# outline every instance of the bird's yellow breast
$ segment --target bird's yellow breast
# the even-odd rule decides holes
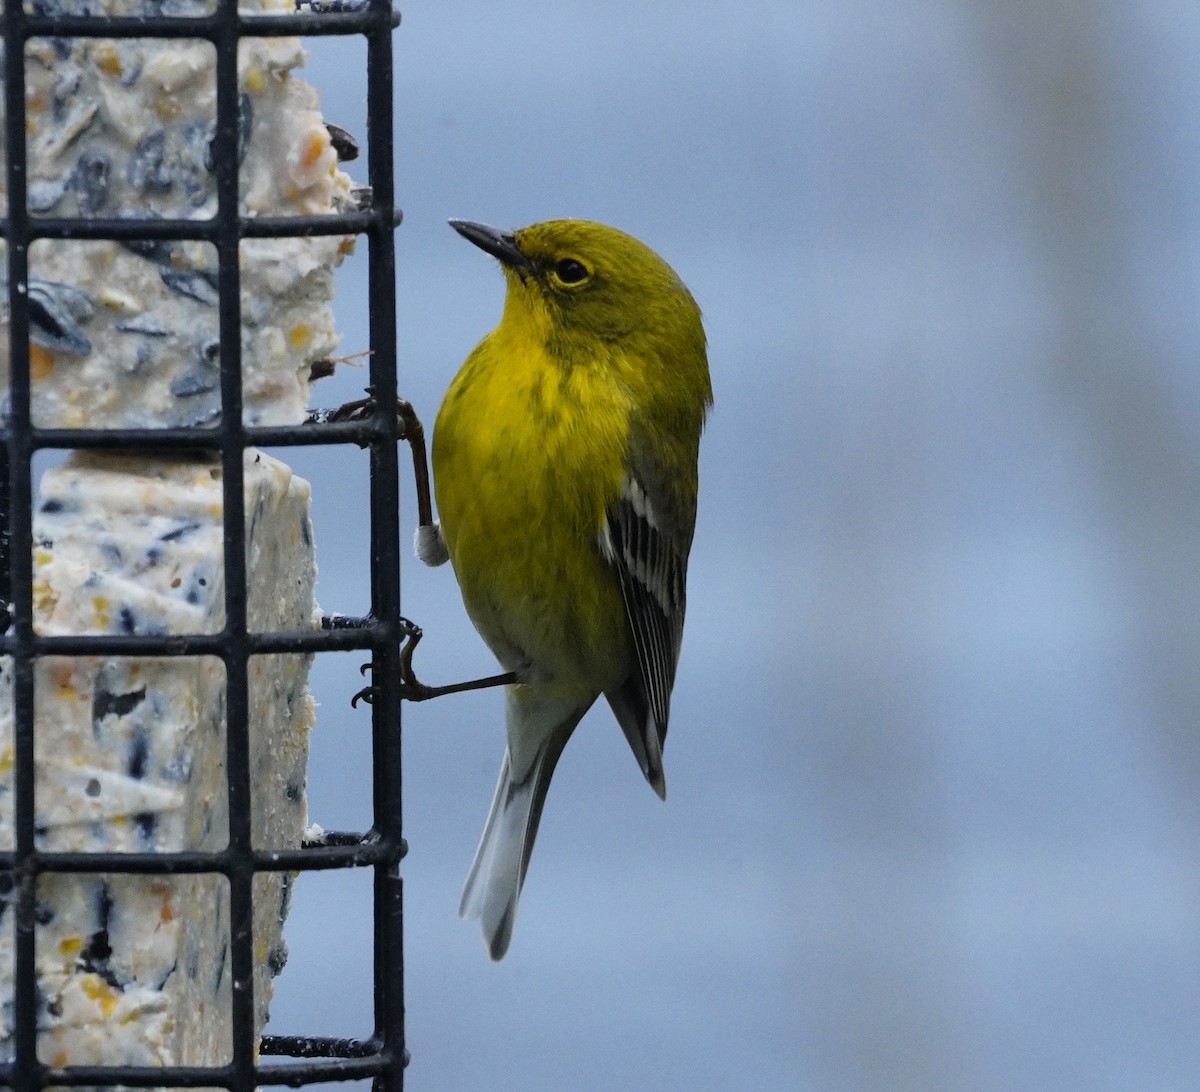
[[[470,356],[449,389],[438,416],[433,443],[435,490],[442,530],[468,612],[502,664],[513,671],[535,662],[540,677],[585,680],[596,693],[616,683],[627,666],[628,652],[623,606],[616,579],[597,551],[608,505],[619,496],[623,480],[630,410],[627,394],[612,380],[613,369],[600,360],[561,361],[550,356],[540,341],[502,324]]]

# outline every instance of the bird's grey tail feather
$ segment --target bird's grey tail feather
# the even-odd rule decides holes
[[[579,706],[553,702],[543,705],[509,699],[510,744],[505,754],[487,822],[463,891],[459,913],[462,920],[478,920],[491,958],[499,961],[509,949],[518,902],[552,775],[566,742],[591,703]],[[533,741],[535,750],[524,763],[523,777],[514,772],[513,746]]]

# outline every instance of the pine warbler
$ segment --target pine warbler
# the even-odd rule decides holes
[[[511,939],[516,909],[552,773],[569,736],[599,695],[604,694],[648,782],[665,799],[662,750],[684,623],[686,567],[696,516],[698,443],[712,395],[700,311],[684,284],[667,264],[638,240],[605,224],[557,219],[509,233],[470,222],[450,221],[458,233],[500,260],[508,288],[501,322],[475,347],[450,387],[436,420],[432,469],[441,530],[421,553],[428,562],[451,559],[468,614],[502,666],[519,680],[506,688],[507,747],[489,817],[461,898],[460,916],[479,921],[492,960],[503,958]]]

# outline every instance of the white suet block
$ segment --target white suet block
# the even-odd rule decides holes
[[[39,850],[122,851],[221,850],[227,842],[225,671],[216,657],[55,657],[38,660],[35,675],[36,833]],[[39,1055],[50,1064],[217,1064],[229,1060],[229,891],[218,875],[168,876],[47,875],[38,894]],[[76,453],[43,476],[34,521],[34,623],[42,635],[215,633],[225,623],[221,468],[210,459],[171,463],[147,456]],[[256,632],[309,629],[318,624],[308,485],[277,460],[250,449],[244,461],[249,626]],[[308,823],[304,773],[315,707],[306,687],[310,655],[255,656],[249,663],[253,837],[256,848],[297,848]],[[268,872],[255,877],[255,992],[257,1027],[265,1023],[275,975],[287,957],[282,934],[292,877]],[[0,660],[0,847],[12,848],[12,662]],[[0,919],[0,980],[12,996],[12,912]],[[11,1008],[0,1019],[0,1053],[11,1052]]]
[[[32,419],[40,427],[155,427],[212,424],[220,415],[216,250],[198,241],[90,241],[39,239],[29,248]],[[210,219],[217,211],[215,160],[216,53],[203,39],[32,38],[26,52],[28,203],[33,216]],[[354,247],[351,236],[245,239],[239,261],[244,418],[246,425],[299,423],[307,411],[312,365],[333,355],[339,343],[332,311],[333,271]],[[238,149],[241,216],[316,216],[354,210],[360,201],[350,178],[340,169],[315,89],[297,75],[307,55],[296,37],[244,38],[238,52]],[[134,15],[163,7],[148,0],[41,0],[43,14]],[[293,13],[291,0],[242,2],[240,10]],[[205,14],[210,6],[203,0],[173,0],[174,15]],[[8,394],[8,337],[0,337],[0,394]]]

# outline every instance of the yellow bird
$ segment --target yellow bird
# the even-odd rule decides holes
[[[511,939],[516,909],[553,769],[577,723],[603,693],[652,788],[665,799],[662,750],[684,623],[686,566],[695,524],[698,444],[712,396],[700,310],[678,275],[648,247],[624,232],[598,223],[563,218],[509,232],[466,221],[450,221],[460,234],[500,261],[508,287],[501,322],[475,347],[450,387],[436,420],[432,451],[435,494],[441,522],[418,535],[419,553],[429,564],[451,559],[468,614],[500,663],[518,681],[506,687],[507,747],[489,817],[463,892],[460,916],[479,921],[492,960],[503,958]]]

